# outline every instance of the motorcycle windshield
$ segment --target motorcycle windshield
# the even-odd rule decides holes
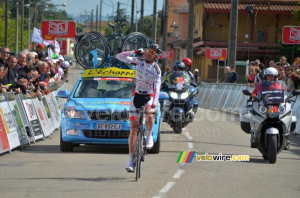
[[[260,93],[260,97],[264,104],[275,104],[284,103],[284,89],[278,82],[274,81],[263,81],[261,84],[257,85],[257,92]]]
[[[186,89],[189,85],[190,83],[190,79],[187,73],[188,72],[182,71],[173,71],[170,75],[170,82],[169,82],[173,87],[174,88],[177,90],[182,90]]]

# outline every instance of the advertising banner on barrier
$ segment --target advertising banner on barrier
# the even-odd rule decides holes
[[[50,107],[47,102],[45,96],[42,98],[42,103],[44,107],[46,115],[47,115],[49,126],[51,130],[51,132],[55,130],[55,128],[53,118],[53,114],[51,114]]]
[[[21,145],[25,145],[29,144],[29,140],[27,135],[26,130],[21,118],[20,111],[17,104],[15,96],[13,93],[8,93],[6,94],[8,103],[10,108],[10,110],[13,116],[14,126],[18,132],[20,143]]]
[[[45,112],[45,110],[43,106],[43,103],[37,98],[33,98],[32,101],[38,117],[43,131],[44,136],[47,137],[51,134],[52,131],[50,129],[49,122],[48,124],[47,116]]]
[[[53,123],[54,129],[57,129],[59,127],[60,123],[60,119],[56,109],[54,108],[56,108],[54,102],[53,103],[51,94],[47,94],[49,95],[45,95],[45,99],[48,105],[52,119]]]
[[[35,110],[32,100],[26,94],[22,94],[22,102],[24,106],[25,111],[28,119],[32,127],[32,128],[34,135],[35,140],[41,139],[45,137],[44,136],[43,133],[42,128]]]
[[[8,130],[7,124],[5,118],[2,107],[0,105],[0,153],[2,153],[11,150],[10,147],[8,138],[7,134]],[[2,93],[1,95],[0,93],[0,104],[4,102],[5,102],[5,98]]]
[[[15,126],[13,115],[9,107],[5,94],[1,93],[0,96],[0,107],[4,116],[6,124],[7,124],[7,131],[6,129],[8,139],[9,141],[10,148],[13,149],[18,147],[21,145],[20,142],[19,135],[16,127]]]

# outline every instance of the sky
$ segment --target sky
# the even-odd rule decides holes
[[[94,10],[94,16],[96,13],[96,6],[100,7],[100,0],[52,0],[52,3],[56,5],[56,4],[60,4],[67,3],[66,7],[56,7],[59,9],[63,9],[69,14],[72,16],[79,17],[77,16],[84,15],[87,11],[89,14],[93,8]],[[121,9],[125,9],[127,10],[127,14],[125,14],[131,16],[131,4],[132,0],[106,0],[102,0],[102,16],[112,15],[113,12],[116,13],[117,7],[117,2],[119,1],[121,3],[120,6]],[[153,0],[144,0],[144,16],[151,15],[153,12]],[[157,11],[162,10],[163,0],[157,0]],[[135,6],[135,11],[140,10],[141,4],[141,0],[135,0],[136,8]],[[140,13],[138,13],[137,17],[140,17]],[[98,15],[100,11],[98,9]]]

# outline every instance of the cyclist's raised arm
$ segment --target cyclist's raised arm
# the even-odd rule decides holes
[[[137,64],[141,62],[142,61],[138,59],[135,57],[131,57],[135,55],[136,55],[136,51],[127,51],[119,53],[116,56],[117,59],[126,63],[133,64],[131,63]]]

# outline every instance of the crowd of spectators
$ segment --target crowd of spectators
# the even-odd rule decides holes
[[[63,56],[59,55],[54,58],[50,58],[47,56],[47,52],[44,52],[45,48],[40,42],[36,47],[36,51],[30,51],[26,50],[22,51],[18,54],[12,53],[8,47],[0,47],[0,92],[5,93],[11,91],[15,92],[16,94],[21,93],[25,94],[29,97],[33,97],[42,94],[50,94],[50,87],[60,84],[61,80],[66,79],[64,80],[68,81],[68,76],[69,62],[65,61]]]
[[[251,86],[254,87],[259,83],[265,78],[263,75],[264,70],[269,67],[274,67],[278,72],[278,82],[284,87],[285,91],[287,91],[291,92],[294,88],[299,89],[300,87],[300,57],[296,58],[292,64],[292,65],[289,64],[285,56],[281,56],[279,61],[275,62],[274,60],[270,60],[268,65],[265,66],[265,65],[258,60],[252,61],[250,63],[248,69],[249,67],[249,74],[246,74],[247,82],[247,86]]]

